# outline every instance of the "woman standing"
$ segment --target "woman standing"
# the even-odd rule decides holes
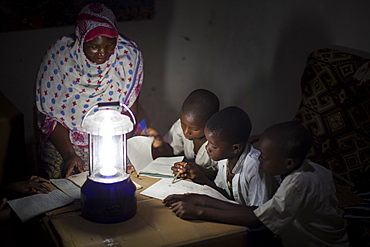
[[[138,108],[138,98],[143,79],[143,65],[142,56],[136,44],[118,33],[116,19],[112,11],[104,4],[95,3],[85,6],[80,12],[76,23],[75,34],[62,37],[49,48],[40,66],[36,86],[36,103],[39,117],[38,126],[42,133],[42,139],[40,147],[40,157],[44,164],[47,175],[51,178],[67,177],[76,172],[88,171],[88,141],[87,134],[81,130],[81,122],[87,112],[91,107],[100,102],[113,102],[118,101],[130,107],[136,116]]]

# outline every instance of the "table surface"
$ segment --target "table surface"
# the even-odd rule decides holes
[[[226,224],[196,220],[184,220],[176,216],[169,208],[164,206],[161,200],[147,197],[139,194],[141,191],[156,182],[159,179],[141,176],[131,175],[131,179],[143,186],[143,189],[137,190],[137,212],[134,217],[124,222],[111,224],[102,224],[91,222],[83,218],[80,214],[80,206],[78,203],[49,212],[44,218],[43,224],[56,246],[143,246],[218,246],[245,246],[246,236],[248,228],[244,227]]]

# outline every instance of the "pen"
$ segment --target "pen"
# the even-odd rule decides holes
[[[180,173],[178,172],[174,178],[172,182],[173,183],[176,181]],[[186,162],[183,166],[183,168],[185,168],[187,164]]]

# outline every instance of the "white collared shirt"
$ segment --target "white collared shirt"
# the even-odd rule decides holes
[[[277,181],[271,176],[267,174],[260,168],[258,159],[260,152],[247,143],[246,147],[241,155],[232,171],[234,175],[232,182],[232,196],[227,182],[227,168],[228,160],[225,159],[218,162],[218,172],[214,181],[217,186],[225,190],[228,194],[234,198],[234,200],[240,204],[250,206],[258,206],[263,204],[270,198],[277,187]]]
[[[337,200],[332,175],[329,170],[315,163],[306,161],[301,167],[284,178],[280,186],[273,197],[263,205],[254,210],[254,212],[261,222],[275,234],[279,235],[282,240],[284,246],[348,246],[348,238],[341,218],[337,212]]]
[[[184,135],[181,126],[181,122],[179,118],[172,126],[167,134],[163,137],[164,141],[168,143],[173,149],[174,155],[183,155],[189,160],[194,160],[195,158],[195,163],[205,168],[210,169],[217,170],[217,162],[210,159],[207,153],[206,149],[207,141],[200,147],[197,154],[195,156],[194,149],[194,145],[193,141],[186,139]]]

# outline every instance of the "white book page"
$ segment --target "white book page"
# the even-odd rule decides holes
[[[184,180],[179,180],[172,184],[173,179],[169,178],[163,178],[139,194],[141,194],[150,197],[156,198],[162,200],[168,196],[173,194],[177,194],[194,193],[207,195],[214,198],[225,201],[236,203],[235,201],[232,201],[223,196],[221,193],[208,186],[201,185],[196,183]]]
[[[144,168],[142,170],[140,173],[155,173],[169,176],[173,176],[173,172],[171,169],[172,166],[177,162],[181,162],[184,158],[184,156],[177,156],[173,157],[159,157],[157,158]]]
[[[138,174],[150,163],[153,161],[152,154],[151,149],[152,151],[152,145],[154,138],[155,137],[139,136],[135,136],[130,138],[127,140],[127,154],[128,158]]]
[[[58,188],[65,193],[70,197],[74,199],[80,199],[80,194],[81,190],[80,187],[79,187],[68,179],[64,179],[62,178],[60,179],[50,179],[50,182],[53,184]]]
[[[59,190],[54,190],[47,194],[37,194],[13,200],[8,201],[8,203],[17,215],[18,215],[22,222],[24,222],[36,216],[49,211],[66,205],[74,201],[74,199],[70,197],[61,191]]]
[[[81,173],[75,174],[74,174],[68,177],[67,179],[71,181],[75,184],[80,187],[84,184],[86,180],[88,175],[89,175],[89,171],[86,171]]]

